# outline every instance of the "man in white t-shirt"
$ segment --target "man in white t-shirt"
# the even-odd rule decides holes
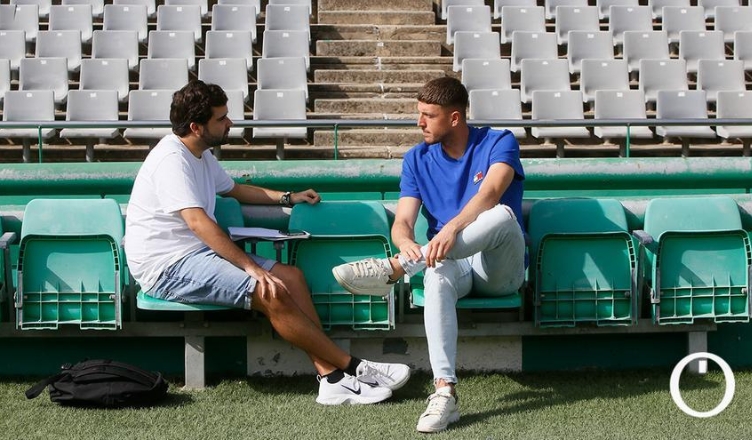
[[[245,204],[281,204],[289,206],[299,203],[319,203],[320,196],[312,189],[299,192],[282,192],[249,185],[236,184],[223,169],[209,150],[226,142],[232,122],[228,117],[227,98],[220,86],[193,81],[174,94],[170,112],[173,134],[164,137],[148,155],[138,173],[127,208],[125,250],[130,271],[146,293],[157,298],[187,303],[214,304],[256,310],[264,314],[281,337],[308,353],[319,375],[319,394],[316,401],[327,405],[376,403],[389,398],[394,390],[404,385],[411,374],[407,365],[371,362],[351,356],[331,341],[323,332],[302,272],[295,267],[244,252],[219,227],[213,214],[216,196],[232,197]]]

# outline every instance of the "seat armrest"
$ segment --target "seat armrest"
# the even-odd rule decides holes
[[[631,235],[636,238],[640,244],[646,247],[652,245],[655,241],[653,237],[649,235],[646,231],[642,230],[634,230]]]
[[[3,233],[0,237],[0,250],[4,250],[4,251],[9,249],[9,245],[15,241],[16,237],[16,233],[14,232],[5,232],[7,233]]]

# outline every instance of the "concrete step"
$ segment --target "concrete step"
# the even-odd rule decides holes
[[[318,16],[318,24],[353,24],[392,25],[430,25],[434,24],[436,20],[436,16],[433,11],[333,11],[325,12],[321,11]]]
[[[459,78],[461,73],[452,71],[452,66],[453,62],[451,57],[379,57],[375,56],[353,57],[311,57],[312,70],[324,69],[357,70],[357,69],[374,70],[442,70],[448,75],[452,75]]]
[[[314,105],[315,112],[338,113],[374,113],[397,114],[408,114],[415,115],[417,111],[415,98],[395,98],[391,99],[375,98],[352,98],[350,99],[316,99]]]
[[[445,42],[446,34],[446,26],[435,25],[431,24],[427,25],[407,25],[377,24],[319,24],[311,28],[312,37],[315,41],[324,40],[423,40]]]
[[[363,69],[353,70],[331,69],[322,69],[314,71],[314,81],[317,83],[331,83],[338,84],[353,83],[370,84],[393,83],[401,83],[422,84],[432,79],[445,76],[444,70],[403,70],[399,71],[387,70],[367,70]]]
[[[402,0],[371,0],[367,1],[357,0],[318,0],[318,12],[335,11],[352,11],[356,10],[365,11],[433,11],[434,5],[433,0],[412,0],[408,1]]]
[[[360,129],[355,128],[351,129],[340,129],[338,132],[338,146],[344,147],[353,146],[388,146],[403,149],[410,148],[423,140],[422,134],[416,126],[415,128],[380,128],[372,129],[368,128]],[[334,130],[317,130],[314,134],[314,145],[317,147],[328,147],[334,145]]]
[[[328,98],[337,99],[360,98],[413,98],[423,84],[417,83],[377,84],[321,84],[311,83],[309,86],[309,95],[311,99]]]
[[[320,40],[316,42],[316,56],[370,56],[393,57],[397,56],[401,57],[412,56],[441,56],[442,52],[441,43],[427,40],[407,41],[392,40],[388,41],[360,40]]]

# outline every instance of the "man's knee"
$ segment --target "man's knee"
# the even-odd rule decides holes
[[[305,278],[303,272],[297,267],[280,263],[276,263],[272,268],[271,273],[281,279],[286,285],[293,284],[305,284]]]

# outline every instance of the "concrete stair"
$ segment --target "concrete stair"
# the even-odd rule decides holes
[[[446,26],[436,22],[437,0],[375,0],[366,2],[355,0],[318,0],[318,24],[315,29],[315,56],[311,60],[313,81],[309,86],[314,117],[329,119],[414,119],[416,112],[415,94],[424,83],[432,79],[455,74],[452,70],[451,52],[444,45]],[[336,145],[357,156],[359,151],[371,151],[382,157],[400,157],[408,149],[422,140],[420,130],[415,127],[399,128],[343,128],[338,131]],[[313,133],[314,148],[332,149],[335,144],[334,130],[320,130]]]

